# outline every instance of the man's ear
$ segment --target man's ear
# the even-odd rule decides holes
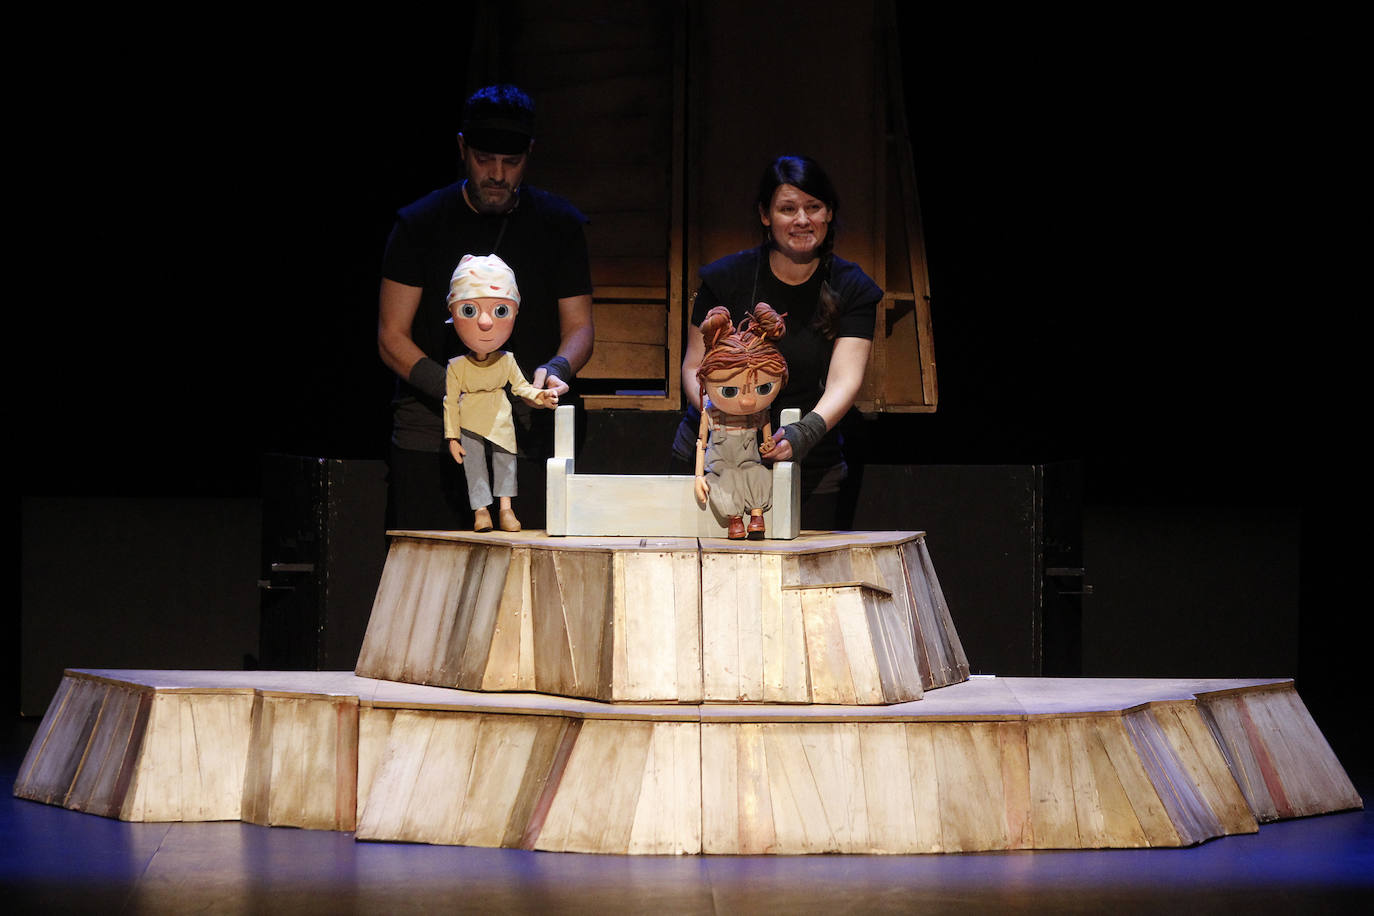
[[[465,141],[461,130],[457,135],[457,142],[461,159],[466,157]]]

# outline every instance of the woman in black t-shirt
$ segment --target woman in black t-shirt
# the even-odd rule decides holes
[[[760,178],[756,206],[766,240],[758,247],[733,254],[700,268],[700,285],[694,300],[682,370],[682,384],[690,405],[674,443],[674,467],[689,467],[702,400],[696,374],[704,349],[699,326],[711,307],[726,306],[737,322],[763,301],[787,317],[787,334],[777,343],[789,366],[790,382],[773,406],[775,427],[780,409],[797,406],[803,413],[802,421],[777,430],[772,460],[798,460],[802,470],[802,527],[831,529],[849,526],[840,493],[847,474],[841,437],[834,427],[853,407],[870,353],[880,289],[858,266],[833,255],[838,197],[826,173],[815,161],[803,156],[783,156],[769,164]]]

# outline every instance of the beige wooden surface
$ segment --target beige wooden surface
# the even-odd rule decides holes
[[[1259,820],[1342,809],[1362,804],[1288,680],[976,679],[931,693],[925,700],[886,707],[741,706],[637,707],[531,694],[498,696],[378,681],[333,672],[69,672],[20,770],[15,795],[131,819],[243,819],[347,830],[348,774],[355,773],[358,838],[628,854],[881,853],[1189,845],[1217,836],[1255,831]],[[133,768],[121,798],[91,787],[121,785],[116,773]]]
[[[919,532],[807,534],[787,542],[676,538],[541,538],[536,535],[395,532],[356,670],[359,676],[472,690],[522,690],[621,702],[765,702],[864,705],[901,703],[967,678],[968,665]]]

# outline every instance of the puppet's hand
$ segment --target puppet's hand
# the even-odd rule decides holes
[[[773,439],[769,436],[765,436],[761,441],[759,445],[760,454],[763,456],[770,456],[774,452],[776,447]]]
[[[465,456],[465,450],[458,439],[451,439],[449,442],[449,452],[457,463],[462,464]]]
[[[535,402],[535,406],[550,409],[557,407],[558,403],[558,393],[551,389],[546,389],[541,391],[536,395]]]
[[[766,455],[773,462],[793,460],[791,443],[784,436],[784,427],[776,431],[770,439],[765,441],[761,449],[761,454]]]
[[[706,505],[710,487],[704,475],[695,477],[695,494],[699,503]]]

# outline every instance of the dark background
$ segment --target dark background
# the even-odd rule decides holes
[[[872,422],[882,441],[904,443],[887,461],[929,464],[1019,464],[1082,459],[1087,506],[1159,517],[1186,533],[1191,512],[1244,528],[1248,519],[1282,519],[1300,528],[1300,685],[1310,705],[1334,709],[1353,688],[1364,609],[1344,589],[1360,543],[1341,524],[1356,512],[1347,431],[1364,414],[1345,414],[1347,367],[1357,363],[1355,329],[1335,320],[1353,299],[1325,280],[1345,252],[1324,212],[1341,190],[1327,77],[1296,76],[1291,54],[1318,45],[1329,25],[1002,13],[972,19],[900,5],[908,111],[930,266],[941,406],[935,415],[884,416]],[[33,29],[34,61],[16,92],[11,221],[20,242],[9,263],[21,278],[11,308],[14,473],[20,497],[256,498],[263,452],[379,459],[384,453],[391,382],[374,349],[379,257],[396,208],[457,176],[453,137],[467,81],[465,5],[439,20],[262,18],[207,22],[87,21],[80,31]],[[765,84],[791,67],[869,65],[828,59],[821,36],[815,48],[769,48],[741,68]],[[1205,566],[1177,574],[1208,579]]]

